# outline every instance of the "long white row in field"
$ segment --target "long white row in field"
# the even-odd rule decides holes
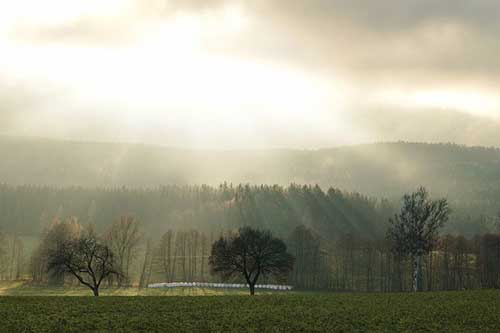
[[[169,283],[157,283],[148,285],[148,288],[177,288],[181,287],[204,288],[223,288],[228,289],[249,288],[248,284],[217,283],[197,282],[171,282]],[[293,287],[288,285],[282,285],[266,284],[262,285],[260,284],[255,286],[256,289],[261,289],[278,290],[287,291],[292,290]]]

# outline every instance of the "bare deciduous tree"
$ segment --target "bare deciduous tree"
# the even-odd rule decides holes
[[[219,274],[225,279],[242,274],[249,286],[250,294],[254,296],[255,290],[255,286],[260,276],[273,276],[279,278],[286,277],[288,273],[292,270],[294,262],[294,257],[287,252],[286,246],[282,240],[274,237],[271,232],[259,230],[248,227],[244,227],[240,229],[238,234],[222,237],[213,244],[209,263],[214,274]]]
[[[106,236],[106,242],[116,256],[116,267],[121,273],[118,279],[118,285],[129,284],[130,282],[130,267],[137,254],[137,250],[142,238],[139,231],[139,223],[133,217],[127,216],[129,217],[122,217],[111,226]]]
[[[171,229],[162,235],[159,245],[158,252],[161,264],[161,270],[165,277],[165,281],[172,281],[174,273],[174,268],[172,264],[172,246],[174,235],[174,233]]]
[[[144,254],[144,261],[142,267],[141,274],[139,282],[139,287],[142,288],[146,287],[149,283],[152,272],[153,257],[152,240],[148,239],[146,243],[146,248]]]
[[[57,272],[71,274],[82,284],[90,288],[93,292],[94,296],[99,296],[99,289],[103,280],[110,275],[120,275],[119,271],[115,269],[113,253],[107,246],[100,243],[96,236],[91,231],[85,233],[81,238],[65,241],[49,252],[49,259],[48,268]]]

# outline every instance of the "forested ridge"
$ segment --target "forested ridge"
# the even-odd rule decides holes
[[[421,185],[440,195],[447,195],[451,201],[456,201],[462,205],[480,205],[477,211],[496,209],[492,203],[500,198],[500,150],[496,148],[469,147],[452,144],[396,143],[384,143],[349,146],[329,149],[309,150],[272,149],[268,150],[197,150],[177,149],[160,146],[136,144],[93,143],[1,137],[0,142],[0,152],[2,159],[0,166],[0,182],[12,185],[36,185],[102,187],[154,187],[171,184],[182,185],[208,184],[214,186],[227,182],[235,184],[276,184],[285,186],[292,183],[318,185],[325,189],[332,187],[376,197],[399,198],[404,192]]]

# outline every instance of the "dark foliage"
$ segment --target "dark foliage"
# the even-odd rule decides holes
[[[255,290],[255,285],[260,277],[274,277],[280,279],[286,278],[288,274],[293,269],[294,257],[287,252],[287,247],[283,241],[272,236],[271,232],[255,229],[248,227],[242,227],[238,233],[230,236],[222,237],[213,244],[209,263],[213,274],[220,274],[225,280],[242,274],[249,287],[252,296]]]
[[[425,188],[421,187],[417,191],[410,194],[405,194],[403,198],[403,205],[399,214],[395,215],[393,219],[390,219],[390,226],[388,229],[388,236],[391,241],[393,250],[397,255],[402,257],[409,256],[412,260],[414,272],[414,291],[421,291],[420,278],[421,280],[421,262],[422,256],[428,254],[434,247],[438,234],[439,229],[442,228],[449,217],[450,210],[446,199],[432,200],[429,198],[429,194]]]

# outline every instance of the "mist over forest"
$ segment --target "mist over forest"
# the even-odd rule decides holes
[[[420,186],[426,186],[433,195],[447,197],[453,210],[447,232],[469,236],[496,230],[500,193],[500,150],[495,148],[469,147],[451,144],[395,143],[381,143],[315,150],[201,150],[177,149],[154,145],[76,142],[42,139],[5,137],[0,140],[0,154],[5,158],[0,167],[0,203],[0,216],[4,230],[35,236],[55,218],[63,219],[69,216],[77,216],[83,222],[103,226],[123,215],[135,216],[152,235],[170,228],[188,228],[212,229],[237,228],[242,222],[235,221],[233,204],[242,198],[242,192],[251,199],[262,221],[257,223],[279,233],[305,223],[328,238],[355,231],[366,234],[375,233],[382,237],[389,217],[397,211],[403,194]],[[317,207],[312,203],[325,198],[334,202],[327,204],[334,212],[320,213],[322,204]],[[311,197],[297,201],[293,194],[298,190]],[[273,198],[279,208],[269,208],[269,198]],[[343,202],[344,208],[336,208],[336,200]],[[330,233],[323,233],[325,227]]]
[[[225,182],[236,184],[269,184],[288,185],[292,183],[318,185],[323,188],[334,187],[349,191],[356,191],[367,195],[398,199],[408,189],[421,185],[428,187],[438,195],[446,195],[452,199],[473,198],[482,199],[499,194],[495,190],[500,172],[500,148],[470,147],[453,144],[434,144],[398,142],[345,146],[328,149],[305,150],[285,149],[209,150],[172,148],[156,145],[82,142],[2,137],[0,141],[0,153],[5,157],[0,167],[0,182],[12,185],[33,185],[97,187],[155,187],[161,185],[219,185]]]

